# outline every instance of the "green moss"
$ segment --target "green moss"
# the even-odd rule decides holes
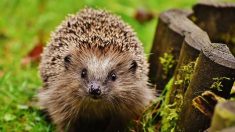
[[[223,119],[227,119],[225,120],[223,121],[226,121],[228,124],[226,125],[230,125],[234,126],[235,120],[235,116],[233,108],[235,107],[234,103],[232,100],[231,102],[227,101],[227,102],[220,103],[216,106],[215,110],[216,108],[217,114],[216,112],[217,116],[218,116]],[[229,123],[229,121],[233,121],[231,122]]]
[[[165,76],[167,76],[171,68],[173,68],[173,67],[175,64],[174,56],[172,54],[168,53],[164,53],[162,57],[159,57],[159,60],[162,65],[162,66]]]
[[[142,115],[137,121],[133,122],[129,128],[129,131],[138,131],[149,132],[153,132],[157,131],[156,125],[159,124],[160,118],[161,113],[163,109],[162,110],[162,105],[163,105],[167,98],[165,97],[167,96],[166,93],[167,93],[166,91],[170,89],[172,87],[173,83],[173,78],[170,79],[170,80],[163,91],[162,91],[161,95],[154,100],[152,102],[146,109]],[[160,106],[161,104],[161,108]]]
[[[174,132],[176,125],[176,121],[178,120],[180,109],[181,111],[181,107],[183,103],[183,96],[179,94],[177,94],[175,98],[176,98],[175,102],[173,104],[169,104],[169,103],[166,98],[166,102],[162,105],[161,110],[162,121],[161,123],[162,127],[161,125],[161,130],[162,132],[166,132],[171,131],[169,132]]]
[[[166,86],[165,89],[166,94],[165,92],[165,99],[162,104],[161,106],[160,113],[161,117],[162,115],[161,127],[161,131],[165,132],[168,131],[174,131],[175,129],[176,124],[176,120],[178,120],[178,115],[179,109],[175,108],[177,107],[175,106],[179,104],[182,105],[182,96],[178,95],[175,97],[178,98],[178,101],[172,104],[169,104],[170,94],[172,92],[170,92],[173,85],[174,80],[172,77]]]
[[[163,97],[161,96],[159,97],[152,101],[152,102],[149,107],[148,106],[139,120],[141,128],[142,129],[138,131],[149,132],[155,132],[156,130],[157,116],[158,118],[160,114],[160,110],[159,107],[162,101],[163,101]]]
[[[171,91],[173,87],[174,82],[174,78],[172,77],[167,84],[161,94],[160,97],[156,98],[152,103],[145,111],[142,116],[139,120],[141,125],[141,131],[148,132],[152,132],[156,131],[156,127],[157,121],[155,121],[160,119],[157,117],[162,117],[161,124],[161,131],[164,132],[168,131],[172,132],[175,131],[176,125],[176,120],[177,122],[179,116],[178,114],[181,110],[181,109],[183,102],[183,96],[180,92],[175,95],[174,103],[170,105],[170,97]],[[191,76],[195,68],[197,61],[195,61],[183,66],[178,70],[180,70],[182,83],[180,83],[188,86],[191,78]],[[164,59],[162,57],[163,66],[164,64],[169,65],[166,62],[171,60],[172,59],[166,52]]]
[[[178,69],[179,71],[176,77],[176,81],[173,81],[173,79],[170,80],[168,84],[165,88],[167,90],[164,103],[162,104],[161,109],[162,122],[160,123],[162,124],[161,129],[162,132],[170,131],[171,132],[175,131],[177,121],[179,117],[179,113],[181,110],[183,103],[183,97],[185,88],[187,88],[189,84],[193,73],[197,63],[197,59],[196,61],[191,62],[186,65],[182,66]],[[174,87],[172,87],[173,83],[176,85],[180,85],[179,89],[177,89],[176,93],[173,93]],[[170,103],[171,94],[174,94],[175,98],[174,99],[174,104]]]
[[[175,85],[182,85],[186,87],[188,87],[189,84],[192,76],[193,74],[191,73],[193,73],[196,66],[197,60],[199,59],[196,59],[196,61],[191,62],[183,66],[182,65],[180,69],[177,70],[179,71],[177,75],[176,74],[176,78]]]
[[[173,103],[174,104],[164,104],[161,109],[161,116],[163,117],[162,120],[161,125],[162,123],[161,130],[162,132],[166,132],[171,131],[169,132],[174,132],[176,125],[176,121],[178,120],[180,109],[178,109],[182,106],[183,100],[183,96],[179,95],[177,95],[176,98],[178,98],[178,101]],[[180,107],[177,106],[179,103]]]
[[[216,89],[218,91],[222,91],[223,86],[222,83],[223,80],[230,80],[230,78],[226,77],[215,77],[217,78],[213,78],[213,82],[214,81],[212,85],[209,87],[212,89]]]

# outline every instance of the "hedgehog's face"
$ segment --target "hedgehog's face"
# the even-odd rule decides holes
[[[132,94],[136,92],[138,93],[137,87],[142,85],[138,84],[139,77],[141,73],[136,73],[139,72],[136,57],[130,52],[119,52],[111,50],[104,51],[99,49],[92,49],[88,50],[85,49],[73,51],[64,57],[64,65],[66,73],[72,76],[73,80],[77,85],[77,88],[80,93],[79,94],[86,98],[88,98],[94,101],[104,100],[108,100],[114,97],[123,96],[123,91],[126,94]]]

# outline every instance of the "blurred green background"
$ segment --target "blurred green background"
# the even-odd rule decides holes
[[[144,46],[146,54],[149,54],[156,27],[158,15],[163,11],[172,8],[179,8],[190,9],[196,2],[196,0],[56,0],[0,0],[0,81],[0,131],[7,132],[16,131],[14,132],[29,131],[44,131],[53,131],[54,129],[53,125],[45,121],[45,118],[38,108],[36,102],[37,102],[36,98],[37,90],[40,88],[41,84],[40,78],[38,72],[38,61],[25,61],[25,57],[27,57],[32,49],[37,45],[45,45],[50,37],[50,32],[54,30],[57,25],[70,13],[74,13],[87,6],[90,7],[106,9],[121,16],[123,20],[130,24],[133,27]],[[142,13],[153,16],[153,19],[147,21],[141,22],[142,16],[137,19],[136,15]]]

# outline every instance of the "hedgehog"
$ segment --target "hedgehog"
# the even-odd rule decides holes
[[[52,33],[51,38],[47,46],[43,49],[42,57],[39,68],[43,84],[43,88],[39,92],[38,96],[40,105],[50,116],[58,131],[92,131],[113,132],[126,130],[128,125],[132,120],[136,119],[141,115],[145,108],[155,97],[155,91],[150,86],[148,82],[148,66],[142,45],[135,33],[129,25],[122,21],[120,17],[114,15],[108,11],[100,9],[85,8],[73,15],[69,15],[58,27],[55,32]]]

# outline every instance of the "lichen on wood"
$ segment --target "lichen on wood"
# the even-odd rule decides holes
[[[176,75],[175,79],[176,77],[174,84],[176,85],[180,85],[184,87],[184,91],[185,91],[190,82],[192,76],[197,62],[197,60],[195,61],[190,62],[187,64],[182,66],[178,69],[176,69],[180,72]]]
[[[164,90],[165,90],[165,94],[164,98],[165,97],[163,102],[161,106],[160,112],[161,118],[162,116],[161,126],[161,130],[162,132],[169,131],[174,131],[176,126],[176,120],[178,120],[178,115],[179,109],[177,109],[176,105],[182,105],[182,102],[180,101],[184,101],[183,100],[181,96],[176,96],[176,99],[177,97],[179,102],[175,102],[174,104],[169,104],[169,101],[170,97],[169,99],[170,94],[169,90],[171,89],[174,82],[173,83],[173,78],[171,78],[169,82],[167,84]]]
[[[227,128],[231,127],[235,125],[235,101],[228,101],[220,103],[216,106],[215,111],[215,113],[212,120],[211,126],[209,132],[219,131],[225,128]]]
[[[222,81],[225,80],[232,80],[230,78],[226,77],[217,77],[213,78],[214,81],[210,88],[212,89],[216,89],[218,91],[222,91],[223,89],[222,88],[223,86]]]
[[[165,52],[162,57],[161,55],[159,58],[160,63],[162,66],[164,72],[162,73],[165,73],[161,76],[164,76],[162,78],[166,79],[167,75],[168,75],[170,70],[172,69],[175,64],[176,60],[175,62],[174,57],[172,54]]]

